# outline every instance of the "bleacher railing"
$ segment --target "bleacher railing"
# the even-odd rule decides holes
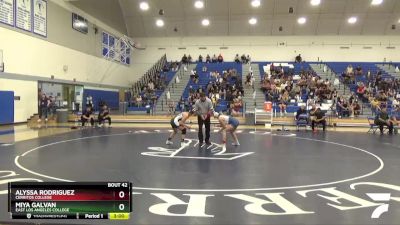
[[[167,59],[165,54],[145,73],[133,86],[132,84],[132,93],[134,97],[140,93],[141,93],[142,87],[146,85],[150,80],[154,79],[157,73],[157,72],[161,71],[164,66],[167,62]]]

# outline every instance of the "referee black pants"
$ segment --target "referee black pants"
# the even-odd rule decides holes
[[[209,117],[205,120],[203,120],[201,116],[198,116],[198,123],[199,127],[198,136],[199,142],[202,143],[203,141],[203,123],[205,126],[205,142],[208,143],[209,143],[210,135],[210,117]]]

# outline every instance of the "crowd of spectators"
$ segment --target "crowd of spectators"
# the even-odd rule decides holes
[[[234,116],[239,115],[242,108],[243,104],[242,98],[244,94],[244,90],[242,84],[239,73],[234,69],[229,69],[220,73],[217,71],[212,71],[208,73],[201,73],[201,75],[208,76],[209,83],[205,86],[198,85],[195,89],[191,84],[189,87],[189,95],[187,99],[182,98],[179,103],[180,110],[188,110],[192,108],[197,99],[199,99],[201,93],[205,93],[212,102],[215,108],[223,101],[227,106],[227,110]],[[197,84],[199,77],[199,73],[194,70],[191,73],[191,78],[193,83]]]
[[[171,71],[177,71],[181,65],[181,63],[176,61],[177,62],[171,62],[169,63],[165,62],[161,65],[157,66],[157,68],[152,68],[151,72],[145,75],[145,78],[138,83],[137,82],[138,87],[137,94],[132,96],[132,92],[128,99],[129,106],[142,107],[147,107],[151,105],[154,105],[158,97],[157,92],[165,90],[168,83],[167,77],[167,73]]]
[[[293,104],[310,106],[315,104],[332,103],[338,97],[340,97],[333,83],[327,79],[325,80],[320,77],[313,71],[309,69],[302,69],[299,75],[295,77],[293,69],[285,68],[280,65],[278,66],[271,64],[269,73],[265,73],[264,78],[261,82],[261,88],[265,95],[266,100],[275,103],[275,105],[279,106],[279,110],[281,115],[286,113],[287,106]]]

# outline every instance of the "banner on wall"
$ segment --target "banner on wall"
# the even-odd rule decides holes
[[[12,26],[14,26],[14,0],[0,0],[0,23],[3,23]]]
[[[34,1],[33,8],[33,32],[40,35],[47,37],[47,1],[43,0],[32,0]]]
[[[32,4],[31,0],[16,0],[16,27],[28,31],[32,32]]]

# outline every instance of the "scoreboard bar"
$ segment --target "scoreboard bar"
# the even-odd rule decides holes
[[[129,213],[132,212],[132,183],[128,182],[81,182],[71,183],[49,182],[38,183],[16,182],[9,183],[8,205],[8,209],[13,219],[115,219],[119,220],[124,219],[129,219]]]

